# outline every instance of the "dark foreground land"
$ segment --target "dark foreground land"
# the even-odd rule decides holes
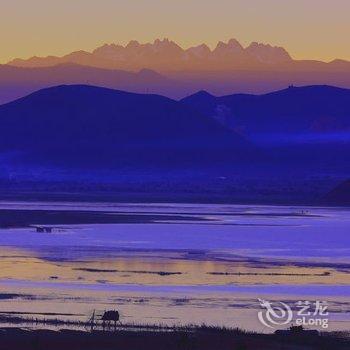
[[[0,328],[0,350],[29,350],[34,349],[39,350],[68,350],[72,349],[77,350],[107,350],[111,349],[134,350],[164,349],[169,350],[175,349],[198,350],[216,349],[221,350],[242,350],[246,349],[267,350],[282,349],[286,350],[337,349],[350,349],[350,340],[336,335],[323,335],[312,337],[297,335],[286,335],[282,336],[247,333],[237,330],[229,330],[203,327],[194,329],[164,330],[120,330],[116,332],[109,332],[95,331],[91,333],[82,331],[64,330],[59,331],[41,330],[32,331],[15,328]]]

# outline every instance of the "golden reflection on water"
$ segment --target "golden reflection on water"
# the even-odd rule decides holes
[[[316,267],[300,267],[289,264],[278,266],[261,267],[248,261],[191,260],[178,253],[148,253],[140,257],[134,254],[127,255],[111,259],[105,259],[70,261],[49,261],[38,257],[24,250],[2,248],[0,252],[0,279],[14,279],[34,281],[51,281],[91,283],[135,284],[154,285],[216,285],[241,284],[350,284],[350,275],[345,271],[334,268]]]

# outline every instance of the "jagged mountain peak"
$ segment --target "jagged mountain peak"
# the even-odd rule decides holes
[[[232,48],[234,47],[235,48],[243,49],[243,47],[238,40],[237,40],[233,38],[232,38],[228,41],[227,45]]]
[[[244,53],[244,49],[242,45],[235,39],[230,39],[227,43],[220,41],[218,42],[216,47],[213,51],[213,54],[223,56],[233,54],[242,54]]]
[[[227,43],[222,41],[219,41],[217,44],[216,48],[228,48],[226,47],[233,48],[238,48],[243,50],[243,46],[239,43],[239,41],[233,38],[231,38]]]
[[[211,52],[210,48],[204,43],[197,46],[188,48],[186,51],[189,54],[199,58],[210,55],[211,53]]]
[[[160,39],[156,39],[153,44],[154,45],[150,45],[157,51],[162,50],[164,51],[169,50],[181,52],[185,52],[184,51],[178,44],[173,41],[172,41],[167,38],[165,38],[161,40]]]
[[[162,39],[157,39],[152,43],[141,43],[136,40],[132,40],[124,46],[114,43],[102,45],[91,52],[83,51],[79,51],[60,57],[36,57],[26,60],[15,59],[8,64],[20,67],[47,67],[65,63],[75,63],[102,68],[133,70],[139,70],[143,68],[148,68],[161,71],[167,70],[197,68],[208,70],[213,70],[224,67],[231,69],[236,67],[243,68],[258,66],[262,64],[277,64],[293,60],[284,48],[256,42],[251,43],[247,48],[244,48],[237,39],[233,38],[226,42],[220,41],[217,43],[216,47],[213,51],[205,44],[191,47],[185,50],[174,41],[167,38]]]
[[[126,49],[137,48],[142,45],[136,40],[131,40],[125,47]]]
[[[288,52],[282,47],[276,46],[272,46],[269,44],[260,43],[256,42],[252,42],[246,49],[246,52],[251,55],[257,59],[261,62],[266,63],[278,63],[282,62],[291,61],[292,59]]]
[[[160,38],[154,40],[154,45],[167,44],[172,44],[176,43],[172,41],[167,38],[159,39]]]

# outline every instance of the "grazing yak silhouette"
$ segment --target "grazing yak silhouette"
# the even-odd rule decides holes
[[[120,319],[120,315],[118,311],[116,310],[108,310],[110,311],[105,311],[101,318],[101,319],[103,323],[103,328],[108,327],[108,328],[110,327],[113,322],[114,324],[115,329],[116,327],[117,321],[118,323]]]

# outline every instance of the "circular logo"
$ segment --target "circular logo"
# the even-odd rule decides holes
[[[267,327],[272,328],[279,326],[288,324],[292,321],[293,313],[290,307],[286,304],[282,302],[270,302],[265,300],[259,299],[260,305],[264,310],[258,312],[258,318],[261,323]]]

